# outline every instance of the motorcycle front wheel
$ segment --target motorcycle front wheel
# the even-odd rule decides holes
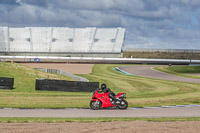
[[[120,104],[121,105],[118,105],[119,110],[120,109],[123,109],[124,110],[128,108],[128,102],[126,100],[122,100]]]
[[[90,103],[90,108],[94,110],[97,110],[101,108],[101,102],[99,101],[95,101],[91,100]]]

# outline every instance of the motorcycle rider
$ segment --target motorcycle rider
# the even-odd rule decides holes
[[[113,100],[114,100],[115,104],[116,102],[117,101],[115,97],[115,93],[110,90],[110,88],[107,88],[106,84],[103,83],[101,86],[102,91],[105,93],[109,93],[109,97]]]

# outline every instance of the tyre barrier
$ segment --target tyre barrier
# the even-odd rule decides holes
[[[76,92],[92,92],[97,89],[99,88],[99,82],[90,82],[74,81],[59,80],[49,79],[36,79],[35,91],[36,90],[53,91],[59,91]]]
[[[0,77],[0,89],[13,89],[14,83],[14,78],[2,77]]]

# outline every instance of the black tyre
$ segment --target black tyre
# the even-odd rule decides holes
[[[122,100],[120,104],[121,105],[118,105],[119,110],[120,109],[123,109],[124,110],[128,108],[128,102],[126,100]]]
[[[90,108],[94,110],[99,110],[100,109],[102,105],[100,101],[95,101],[91,100],[90,103]]]

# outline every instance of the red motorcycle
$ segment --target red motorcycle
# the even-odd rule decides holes
[[[115,96],[116,100],[115,102],[112,98],[109,97],[109,93],[103,93],[99,90],[101,89],[96,89],[98,90],[95,90],[93,94],[92,99],[90,102],[90,108],[94,110],[98,110],[98,109],[110,107],[112,108],[127,109],[128,105],[128,103],[125,99],[126,97],[126,93],[119,93]]]

